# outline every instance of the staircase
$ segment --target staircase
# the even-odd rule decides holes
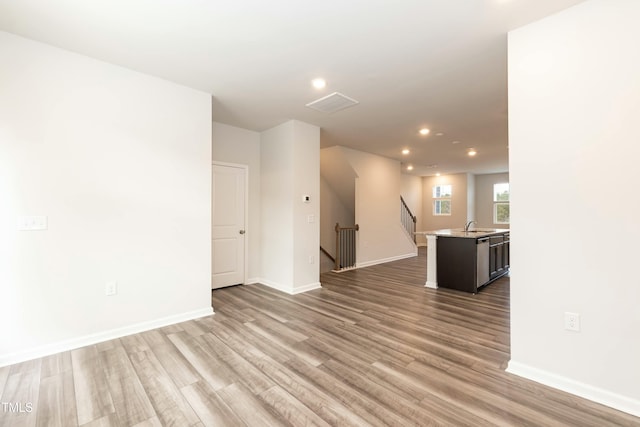
[[[414,243],[417,243],[415,232],[416,232],[416,223],[417,219],[415,215],[414,216],[404,200],[402,196],[400,196],[400,212],[401,222],[404,228]]]

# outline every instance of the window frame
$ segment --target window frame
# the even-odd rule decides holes
[[[432,206],[432,216],[452,216],[452,200],[453,186],[450,184],[440,184],[432,187],[432,197],[433,201]],[[443,203],[448,203],[448,212],[443,214],[442,209]],[[442,187],[446,187],[448,190],[447,195],[443,196],[441,195],[443,194]],[[435,191],[437,187],[440,191]]]
[[[509,182],[501,182],[493,184],[493,194],[492,198],[493,202],[493,224],[510,225],[510,187]],[[496,186],[498,185],[507,186],[507,190],[508,198],[507,200],[497,200]],[[509,211],[509,216],[507,221],[499,221],[498,216],[498,210],[500,206],[506,206]]]

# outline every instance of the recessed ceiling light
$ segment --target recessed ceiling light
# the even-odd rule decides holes
[[[459,141],[452,141],[452,144],[458,144],[461,142]]]
[[[428,135],[430,131],[428,128],[423,128],[419,130],[419,133],[424,136]]]
[[[441,176],[441,173],[436,173],[436,176],[439,176],[437,177]]]
[[[476,155],[477,153],[478,152],[474,149],[472,148],[468,150],[467,154],[472,157]]]
[[[413,166],[412,165],[408,165],[410,166],[407,166],[407,170],[409,171],[413,170]]]
[[[410,150],[408,149],[403,149],[402,152],[403,155],[408,155],[410,152]]]
[[[321,78],[317,78],[311,81],[314,88],[318,89],[322,89],[325,88],[327,84],[325,80]]]
[[[443,132],[439,132],[434,135],[438,136],[442,136],[445,134]]]

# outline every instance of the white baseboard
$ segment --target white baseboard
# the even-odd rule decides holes
[[[573,394],[627,413],[640,417],[640,401],[621,395],[584,383],[514,361],[510,361],[506,370],[506,372]]]
[[[98,333],[83,336],[50,344],[27,350],[0,356],[0,367],[6,366],[71,350],[118,338],[190,320],[207,316],[214,314],[212,306],[208,308],[187,312],[158,319],[139,323]]]
[[[438,285],[437,282],[427,281],[425,283],[425,287],[432,289],[438,289]]]
[[[292,289],[288,286],[269,280],[263,278],[259,278],[255,283],[258,284],[262,284],[266,286],[284,293],[291,294],[290,290]]]
[[[355,266],[352,266],[354,267],[349,267],[338,270],[333,269],[331,272],[338,273],[338,274],[346,272],[357,269],[359,267]]]
[[[254,278],[250,278],[245,281],[245,284],[253,284],[260,283],[260,278],[256,277]]]
[[[297,294],[302,293],[321,288],[321,283],[319,282],[314,282],[316,283],[311,283],[306,285],[297,287],[293,290],[292,294]]]
[[[256,283],[264,284],[264,285],[282,292],[292,295],[307,292],[312,290],[321,288],[321,283],[317,282],[311,283],[306,285],[298,286],[294,288],[279,283],[264,279],[259,279]]]
[[[417,251],[407,254],[405,254],[388,258],[376,260],[362,262],[356,264],[356,268],[362,268],[385,263],[400,260],[417,256]]]

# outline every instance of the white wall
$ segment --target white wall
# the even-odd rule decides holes
[[[484,174],[475,176],[475,196],[476,194],[475,219],[479,227],[504,228],[510,228],[509,224],[495,224],[493,214],[493,185],[499,183],[509,183],[509,173],[499,173],[497,174]]]
[[[463,228],[467,220],[468,208],[468,174],[453,174],[451,175],[433,176],[423,177],[423,230],[433,230],[453,228]],[[437,185],[445,185],[448,184],[452,185],[452,213],[448,216],[437,216],[433,215],[433,187]]]
[[[210,236],[211,220],[211,99],[210,95],[12,35],[0,32],[0,320],[3,329],[0,344],[0,366],[145,329],[211,313],[210,278],[211,267]],[[19,215],[48,215],[48,231],[18,231],[16,224]],[[118,295],[105,297],[105,282],[118,281]]]
[[[587,397],[640,416],[640,324],[638,262],[640,199],[638,195],[640,142],[640,58],[637,45],[640,38],[640,3],[636,0],[591,0],[509,34],[510,179],[512,194],[511,360],[508,370]],[[564,312],[575,312],[581,314],[581,332],[563,330]]]
[[[254,283],[260,280],[260,237],[261,233],[260,218],[261,189],[260,184],[261,175],[260,170],[260,133],[219,123],[213,121],[212,152],[212,159],[216,161],[246,165],[248,166],[248,176],[249,182],[247,235],[248,251],[248,272],[247,283]]]
[[[343,206],[355,216],[355,181],[357,175],[349,163],[342,146],[332,146],[321,150],[320,155],[320,164],[321,176],[332,190]]]
[[[470,173],[466,173],[467,181],[467,208],[466,221],[476,220],[475,214],[476,206],[476,194],[475,175]]]
[[[261,282],[280,289],[289,289],[293,287],[293,268],[291,264],[293,257],[294,242],[293,229],[293,165],[294,159],[293,142],[293,124],[291,121],[261,133],[261,278]]]
[[[416,248],[412,241],[406,235],[400,220],[400,197],[401,183],[400,162],[383,157],[367,153],[341,147],[349,163],[358,176],[356,180],[356,192],[355,217],[360,229],[358,233],[357,248],[357,265],[361,267],[417,255]]]
[[[296,293],[319,287],[319,217],[320,213],[319,128],[297,121],[290,121],[261,133],[261,229],[262,233],[261,246],[261,282],[280,290],[290,293]],[[302,195],[309,195],[312,201],[308,204],[302,202]],[[309,256],[314,256],[314,264],[309,263]],[[309,215],[313,215],[313,222],[308,222]]]

